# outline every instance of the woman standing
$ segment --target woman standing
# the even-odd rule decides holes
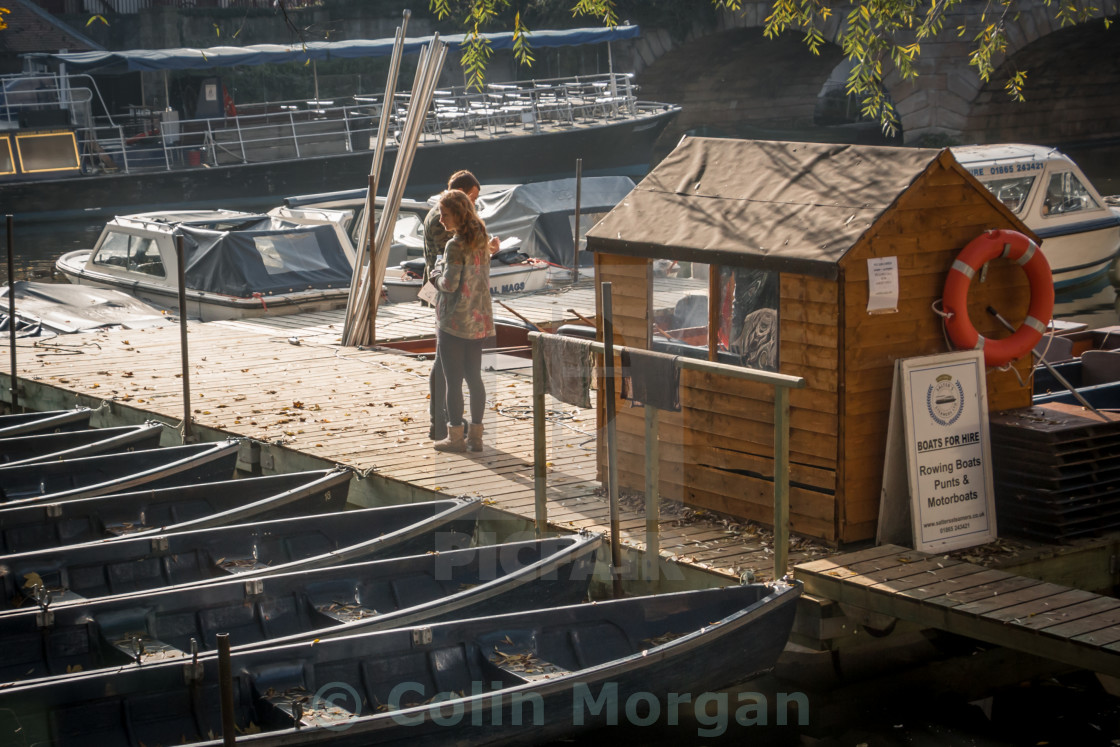
[[[453,235],[430,278],[439,292],[436,302],[437,340],[435,366],[442,367],[447,389],[448,438],[435,443],[435,450],[455,452],[481,451],[486,394],[481,372],[482,349],[486,338],[494,336],[493,316],[489,288],[490,254],[486,227],[476,213],[469,197],[459,190],[448,190],[441,194],[439,201],[440,223]],[[463,422],[464,403],[462,385],[465,378],[469,390],[471,419],[468,436],[464,437]]]

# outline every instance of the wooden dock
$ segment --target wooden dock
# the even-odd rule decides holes
[[[1118,599],[987,568],[943,555],[929,555],[893,545],[885,545],[796,565],[793,575],[805,584],[805,592],[929,628],[935,628],[1113,676],[1120,676],[1120,603]]]
[[[488,399],[482,454],[435,453],[427,437],[429,360],[391,350],[342,347],[339,342],[345,317],[340,311],[188,325],[192,422],[207,440],[230,436],[247,439],[260,451],[260,464],[266,473],[342,464],[358,473],[350,493],[362,502],[376,502],[388,491],[388,501],[450,495],[477,496],[495,508],[529,520],[534,513],[531,361],[489,355],[483,360]],[[140,422],[151,417],[178,429],[184,414],[179,327],[19,340],[18,366],[24,393],[20,402],[35,409],[83,405],[102,409],[94,423]],[[550,524],[557,529],[607,531],[608,507],[595,473],[596,416],[594,408],[582,410],[548,398],[548,502]],[[768,532],[718,519],[676,504],[666,504],[662,512],[661,557],[684,566],[714,573],[713,583],[753,571],[761,579],[770,575],[773,555]],[[505,298],[510,307],[539,325],[577,320],[568,308],[593,318],[596,307],[591,283]],[[431,336],[435,327],[433,311],[416,303],[384,305],[378,313],[377,340],[394,341]],[[638,552],[644,547],[645,521],[640,500],[624,504],[621,514],[622,547]],[[834,551],[799,539],[791,549],[791,560],[796,563]],[[658,279],[662,293],[685,293],[690,285]],[[7,355],[0,364],[0,388],[7,393],[9,362]],[[170,432],[164,443],[178,441]]]

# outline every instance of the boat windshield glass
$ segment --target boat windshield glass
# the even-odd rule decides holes
[[[1034,175],[992,180],[984,184],[1008,209],[1015,213],[1020,213],[1025,207],[1027,200],[1036,177]]]
[[[93,257],[93,264],[118,267],[130,271],[166,278],[166,273],[155,238],[132,234],[110,231]]]
[[[330,269],[332,265],[324,256],[315,234],[310,232],[290,232],[283,235],[253,236],[254,244],[262,259],[265,270],[270,276],[300,272],[307,272]]]
[[[1071,170],[1052,174],[1047,185],[1047,190],[1042,209],[1042,215],[1057,215],[1084,210],[1098,208],[1099,204],[1085,186]]]

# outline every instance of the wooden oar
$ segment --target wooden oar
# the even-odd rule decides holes
[[[502,301],[496,301],[500,306],[522,321],[531,326],[534,331],[541,332],[543,331],[540,327],[518,312],[511,308]]]

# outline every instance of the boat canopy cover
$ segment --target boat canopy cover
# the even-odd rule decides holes
[[[576,204],[576,179],[570,178],[517,185],[478,197],[477,208],[490,234],[503,239],[514,236],[521,238],[520,251],[569,268],[573,264],[574,216]],[[580,188],[581,235],[629,194],[634,187],[634,181],[624,176],[583,177]]]
[[[669,259],[782,271],[831,278],[838,276],[838,262],[891,205],[941,156],[942,151],[933,149],[687,137],[636,186],[631,195],[588,232],[587,243],[590,251],[660,259]]]
[[[16,317],[27,328],[32,325],[43,330],[62,334],[92,331],[105,328],[136,329],[159,326],[168,326],[174,323],[172,319],[164,315],[157,309],[121,291],[82,285],[43,283],[27,281],[15,281]],[[0,327],[6,326],[9,287],[0,289]]]
[[[311,42],[303,44],[264,44],[241,47],[223,46],[202,49],[188,48],[60,53],[38,55],[81,68],[95,68],[101,72],[177,70],[299,62],[391,56],[395,40],[390,38],[372,40],[356,40],[332,42]],[[640,28],[634,24],[610,28],[585,28],[535,31],[525,34],[532,48],[542,48],[583,45],[635,38],[640,35]],[[489,42],[492,50],[509,50],[515,45],[513,32],[482,34]],[[433,36],[404,39],[404,54],[418,53],[421,47],[432,42]],[[463,33],[439,38],[450,46],[460,45],[468,38]]]
[[[300,225],[263,216],[258,223],[243,226],[235,231],[219,231],[181,224],[176,230],[182,234],[188,258],[184,272],[187,288],[244,298],[303,290],[348,287],[351,281],[351,265],[332,225]]]

